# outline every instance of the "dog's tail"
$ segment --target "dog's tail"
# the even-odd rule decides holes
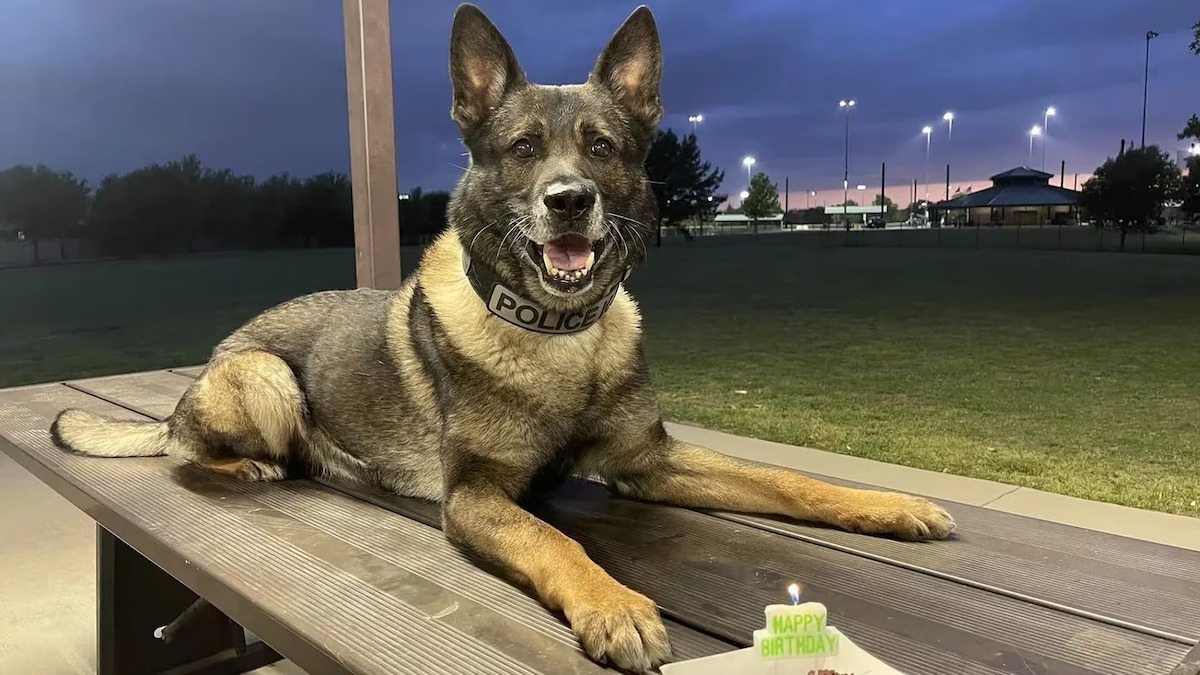
[[[82,409],[67,409],[58,414],[50,429],[51,438],[55,445],[65,450],[84,455],[103,457],[145,457],[166,455],[173,444],[166,421],[122,421],[105,418]]]

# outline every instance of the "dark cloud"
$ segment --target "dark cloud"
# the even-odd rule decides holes
[[[1162,34],[1152,45],[1150,141],[1175,146],[1174,133],[1200,105],[1200,60],[1187,52],[1188,26],[1200,19],[1200,7],[1174,0],[1065,2],[1057,0],[858,2],[767,0],[652,1],[665,44],[667,124],[683,130],[691,113],[706,115],[700,135],[707,156],[726,169],[730,191],[741,188],[740,158],[749,152],[759,159],[758,167],[797,186],[834,187],[841,180],[843,131],[836,100],[853,96],[859,103],[851,125],[852,182],[877,182],[880,162],[887,161],[890,183],[925,177],[923,124],[934,124],[933,165],[953,162],[956,176],[977,179],[1028,160],[1028,129],[1051,103],[1061,112],[1051,123],[1047,163],[1055,169],[1064,158],[1070,172],[1088,172],[1124,139],[1140,135],[1143,34],[1150,28]],[[327,0],[207,0],[203,3],[165,3],[158,0],[8,0],[0,12],[0,164],[41,161],[92,177],[196,151],[206,161],[257,174],[286,171],[303,174],[348,166],[341,4]],[[393,32],[400,184],[447,188],[456,178],[462,161],[456,130],[448,118],[447,38],[454,2],[427,0],[394,4]],[[628,2],[566,3],[557,0],[482,0],[478,3],[502,27],[532,80],[575,83],[585,78],[600,48],[634,5]],[[949,108],[957,112],[952,149],[940,114]]]

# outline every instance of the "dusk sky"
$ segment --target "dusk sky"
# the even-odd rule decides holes
[[[749,153],[781,185],[790,177],[793,207],[803,205],[803,189],[841,190],[843,139],[838,99],[857,99],[851,130],[851,182],[878,186],[880,161],[888,162],[889,196],[907,205],[906,181],[925,178],[924,124],[933,124],[933,182],[940,185],[947,160],[954,164],[955,183],[984,187],[988,175],[1028,162],[1028,131],[1049,104],[1060,113],[1050,123],[1046,167],[1055,174],[1065,158],[1070,188],[1073,173],[1087,174],[1125,139],[1140,137],[1145,31],[1161,33],[1151,44],[1148,140],[1174,152],[1185,146],[1174,138],[1190,114],[1200,113],[1200,59],[1187,50],[1200,7],[1194,0],[934,0],[833,2],[829,0],[674,0],[652,2],[665,48],[664,125],[686,131],[690,113],[705,115],[699,133],[705,157],[727,171],[724,189],[734,195],[746,185],[740,159]],[[195,152],[206,163],[260,176],[283,171],[305,175],[330,169],[349,170],[341,1],[333,0],[104,0],[7,0],[0,5],[0,166],[41,162],[97,180],[103,175]],[[456,128],[449,119],[450,91],[446,64],[450,23],[456,2],[407,0],[392,3],[399,186],[449,189],[463,164]],[[636,3],[547,0],[479,0],[510,41],[531,80],[550,84],[584,80],[601,47]],[[941,114],[955,111],[952,149]],[[1039,145],[1032,165],[1042,165]]]

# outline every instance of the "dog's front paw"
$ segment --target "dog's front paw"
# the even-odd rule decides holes
[[[586,653],[597,662],[610,664],[626,672],[643,673],[670,660],[671,652],[668,636],[655,604],[652,600],[613,581],[602,588],[592,588],[565,610],[565,614]]]
[[[862,491],[858,505],[841,525],[852,531],[871,534],[891,535],[901,539],[911,540],[946,539],[957,525],[951,515],[943,508],[923,498],[899,493],[872,491]]]

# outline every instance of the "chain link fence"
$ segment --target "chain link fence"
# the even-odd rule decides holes
[[[761,223],[757,228],[750,226],[699,226],[682,229],[662,229],[663,245],[698,243],[707,244],[734,237],[785,237],[788,244],[809,247],[865,247],[979,249],[1015,249],[1200,254],[1200,225],[1175,224],[1150,232],[1129,232],[1123,239],[1120,229],[1080,225],[934,227],[908,227],[890,226],[880,229],[825,227],[821,225],[800,226]]]

